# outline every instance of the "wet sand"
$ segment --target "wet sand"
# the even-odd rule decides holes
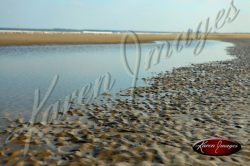
[[[81,108],[72,108],[66,115],[58,120],[46,125],[37,123],[33,126],[40,135],[34,133],[31,138],[31,146],[26,158],[22,159],[24,145],[28,142],[29,132],[25,131],[10,137],[10,142],[0,148],[0,165],[22,165],[29,163],[40,165],[114,165],[118,166],[137,165],[145,166],[156,165],[171,165],[182,166],[190,165],[209,166],[248,165],[250,158],[250,145],[249,141],[250,135],[250,89],[250,40],[226,40],[235,44],[227,49],[228,53],[235,56],[235,60],[194,65],[176,69],[171,72],[161,73],[145,80],[149,86],[137,88],[133,91],[129,90],[122,91],[117,99],[113,99],[108,96],[103,96],[103,103],[86,105]],[[192,150],[192,145],[199,140],[212,137],[226,138],[238,141],[242,146],[242,150],[235,154],[228,156],[217,157],[201,155]],[[18,121],[11,121],[11,125],[1,132],[1,137],[15,133],[19,133],[14,129],[29,129],[28,124]]]
[[[26,32],[0,32],[0,46],[23,45],[40,45],[63,44],[117,44],[121,43],[123,37],[127,34],[105,34],[71,33],[52,33],[32,32],[34,33]],[[139,42],[143,43],[157,41],[172,40],[176,40],[179,34],[164,34],[160,35],[152,34],[137,34]],[[241,39],[250,39],[250,34],[209,34],[207,39],[212,40],[220,40]],[[130,33],[126,43],[135,43],[134,39]],[[191,35],[192,38],[195,39],[195,35]],[[187,39],[184,35],[182,39]]]

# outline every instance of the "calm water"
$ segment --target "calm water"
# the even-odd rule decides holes
[[[108,72],[111,74],[112,78],[116,80],[114,85],[113,92],[128,88],[132,85],[132,77],[127,71],[123,61],[120,44],[112,45],[86,45],[46,46],[33,46],[11,47],[0,47],[0,114],[5,112],[14,113],[20,113],[27,114],[32,111],[34,90],[38,88],[41,90],[41,96],[42,98],[53,78],[57,73],[59,76],[59,81],[48,102],[49,105],[58,100],[63,100],[66,96],[70,94],[75,90],[80,89],[85,85],[92,83],[100,76]],[[141,66],[139,74],[140,78],[147,77],[159,72],[173,69],[173,67],[187,66],[193,63],[201,63],[213,61],[233,59],[232,57],[226,54],[225,48],[232,45],[228,43],[213,41],[209,41],[201,54],[197,56],[192,53],[196,45],[194,44],[179,53],[174,52],[173,56],[166,58],[162,57],[160,63],[154,66],[148,71],[145,70],[145,64],[149,51],[156,46],[160,46],[160,43],[142,44],[142,53]],[[136,49],[134,45],[126,45],[128,62],[133,71],[136,58]],[[142,85],[141,81],[138,85]],[[173,47],[176,44],[172,43]]]

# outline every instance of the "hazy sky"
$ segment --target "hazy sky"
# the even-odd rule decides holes
[[[158,31],[185,31],[189,28],[195,29],[200,21],[204,20],[209,17],[214,20],[219,10],[223,9],[228,10],[231,0],[0,0],[0,27],[25,28],[59,28],[82,29],[101,29],[124,30],[135,30]],[[224,32],[250,32],[250,0],[234,0],[235,6],[241,10],[237,18],[233,23],[227,24],[219,31]],[[211,21],[211,25],[212,27],[215,21]]]

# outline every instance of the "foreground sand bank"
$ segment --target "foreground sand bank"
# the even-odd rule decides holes
[[[31,33],[23,32],[0,32],[0,46],[23,45],[40,45],[63,44],[114,44],[121,43],[122,39],[126,34],[102,34],[80,33],[49,33],[35,32]],[[158,41],[171,40],[175,40],[178,36],[178,34],[138,34],[139,41],[144,43],[147,42]],[[243,39],[250,39],[250,34],[211,34],[208,36],[208,40],[222,40]],[[133,43],[134,41],[132,37],[129,37],[127,41],[129,43]]]

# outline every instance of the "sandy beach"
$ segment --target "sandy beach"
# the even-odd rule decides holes
[[[250,9],[250,1],[244,0],[188,0],[104,1],[82,0],[44,0],[36,1],[6,0],[0,2],[0,166],[246,166],[250,165]]]
[[[121,43],[123,38],[127,34],[108,34],[74,33],[54,33],[34,32],[0,32],[0,46],[23,45],[40,45],[63,44],[117,44]],[[179,34],[161,34],[163,35],[155,34],[137,34],[139,42],[143,43],[148,42],[158,41],[171,40],[176,40]],[[241,39],[250,39],[250,34],[209,34],[207,38],[209,40],[220,40]],[[135,43],[134,39],[130,33],[127,39],[127,43]],[[185,34],[182,39],[186,39]],[[195,35],[191,35],[193,39]]]
[[[28,151],[26,158],[23,158],[24,146],[29,140],[29,124],[24,122],[19,119],[11,123],[5,130],[1,131],[1,138],[11,135],[9,142],[3,145],[0,150],[0,163],[6,165],[22,165],[26,164],[41,165],[114,165],[118,166],[137,165],[145,166],[156,165],[174,165],[178,166],[197,165],[202,166],[208,165],[212,166],[245,165],[250,162],[250,146],[249,142],[250,134],[249,125],[250,111],[250,73],[250,40],[225,40],[234,44],[234,46],[227,48],[227,52],[235,57],[235,60],[202,64],[178,68],[170,72],[162,73],[150,78],[145,78],[148,86],[136,88],[133,94],[131,90],[122,91],[119,98],[113,99],[108,96],[102,103],[86,105],[79,109],[73,108],[60,120],[45,125],[38,123],[33,126],[39,134],[33,134],[30,145],[32,150]],[[242,150],[230,156],[217,157],[201,155],[192,150],[192,145],[199,140],[213,137],[227,138],[238,141],[242,146]],[[13,134],[18,129],[25,129],[19,134]],[[103,39],[108,36],[103,35]]]

